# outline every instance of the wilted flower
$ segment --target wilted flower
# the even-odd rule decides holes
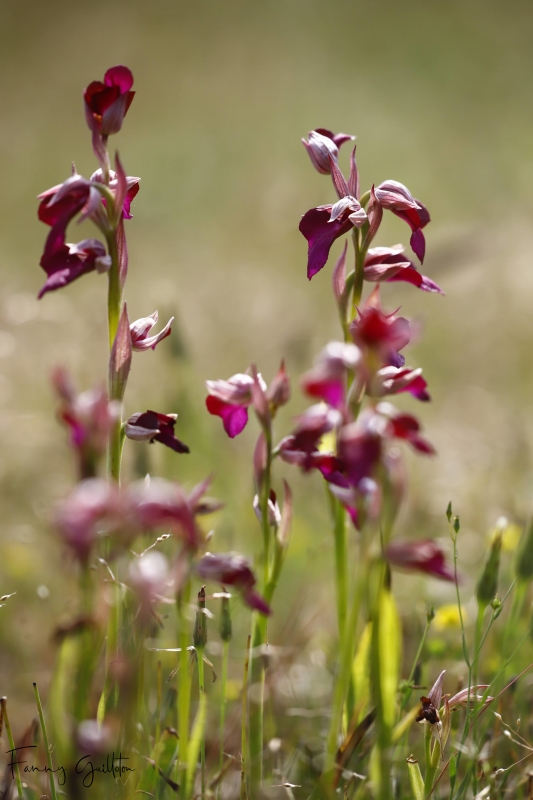
[[[422,230],[430,221],[429,213],[423,204],[414,198],[404,185],[394,180],[388,180],[379,185],[375,190],[376,197],[383,208],[389,210],[408,223],[412,231],[410,242],[411,246],[422,264],[425,254],[425,239]]]
[[[311,162],[317,171],[322,174],[331,174],[330,155],[333,160],[337,161],[340,146],[344,143],[354,139],[354,136],[341,133],[335,134],[326,129],[320,128],[309,132],[307,140],[303,139],[301,140],[309,155]]]
[[[174,430],[178,414],[165,415],[158,412],[148,410],[145,412],[139,412],[131,416],[127,421],[125,427],[125,434],[127,438],[137,441],[159,442],[179,453],[190,453],[189,447],[175,437]]]
[[[266,602],[254,589],[256,579],[247,560],[241,555],[237,553],[219,554],[206,553],[197,563],[195,567],[196,572],[202,579],[215,581],[225,586],[232,586],[240,591],[243,601],[251,608],[269,616],[271,612],[270,608]]]
[[[98,133],[104,137],[119,132],[124,118],[136,92],[130,91],[133,84],[133,77],[131,72],[127,67],[119,65],[109,69],[105,74],[104,81],[94,81],[84,90],[85,111],[87,123],[91,131]]]
[[[59,412],[60,419],[66,424],[70,431],[71,443],[76,453],[79,463],[79,473],[81,478],[93,477],[96,473],[98,461],[105,453],[110,430],[120,416],[120,405],[115,401],[108,402],[107,391],[102,387],[78,394],[66,370],[59,368],[53,372],[52,381],[55,389],[61,400]]]
[[[359,316],[350,324],[350,332],[356,345],[366,353],[375,354],[382,364],[401,368],[405,362],[405,357],[398,352],[409,343],[411,336],[411,327],[409,322],[406,318],[398,317],[393,313],[386,316],[381,309],[378,286],[368,298],[364,308],[358,312]]]
[[[171,328],[174,318],[173,316],[158,334],[150,336],[148,335],[152,329],[158,322],[158,310],[146,318],[141,318],[132,323],[130,327],[131,338],[133,350],[138,351],[144,351],[150,349],[155,350],[156,345],[171,334]]]
[[[383,247],[370,248],[364,261],[364,280],[371,282],[407,282],[427,292],[445,294],[436,283],[418,271],[412,261],[403,254],[403,245],[397,245],[391,248]]]
[[[455,576],[453,568],[446,563],[445,554],[441,548],[434,540],[425,540],[407,541],[397,540],[387,545],[384,554],[385,559],[394,566],[409,570],[420,572],[446,581],[455,582]]]

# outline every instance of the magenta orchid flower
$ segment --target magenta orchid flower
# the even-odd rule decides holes
[[[375,195],[382,208],[389,210],[397,216],[407,222],[412,231],[410,242],[413,251],[423,264],[425,254],[425,239],[422,230],[430,221],[430,216],[425,206],[411,195],[410,191],[402,184],[393,180],[387,180],[379,185],[375,190]]]
[[[351,343],[335,342],[330,342],[317,357],[314,367],[302,377],[301,382],[302,389],[308,396],[321,399],[330,406],[337,409],[343,409],[345,405],[346,385],[346,377],[348,372],[354,373],[363,366],[361,350],[355,345]]]
[[[218,554],[207,553],[196,563],[195,570],[201,579],[214,581],[222,585],[235,587],[241,594],[243,600],[250,608],[268,616],[272,610],[261,595],[254,591],[256,579],[247,559],[238,553]]]
[[[133,99],[135,92],[130,90],[133,84],[133,77],[131,72],[127,67],[120,65],[111,68],[105,73],[103,82],[99,81],[94,81],[84,90],[85,111],[87,123],[91,131],[105,137],[120,131],[123,120]]]
[[[417,451],[423,454],[430,455],[435,455],[435,450],[433,446],[430,442],[420,435],[421,425],[413,415],[400,412],[393,406],[389,403],[383,402],[377,405],[376,412],[388,421],[388,425],[387,434],[392,438],[398,438],[406,441]]]
[[[158,321],[158,310],[146,318],[141,318],[130,324],[130,331],[133,350],[141,352],[150,349],[155,350],[156,345],[171,334],[171,328],[174,318],[173,316],[158,334],[150,336],[148,335],[151,331]]]
[[[411,336],[411,327],[409,322],[406,318],[398,317],[393,313],[388,315],[384,314],[381,308],[379,298],[379,287],[375,288],[362,310],[358,311],[359,316],[350,324],[350,330],[354,343],[365,352],[375,353],[383,365],[389,365],[399,368],[405,364],[405,357],[398,352],[409,343]]]
[[[455,582],[455,576],[453,568],[446,563],[445,553],[435,541],[426,539],[413,541],[397,540],[387,545],[384,554],[385,559],[393,566],[412,571],[420,572],[445,581]],[[439,705],[434,703],[435,707]]]
[[[269,427],[278,408],[288,402],[290,395],[290,383],[283,360],[280,368],[268,388],[260,373],[256,372],[255,365],[251,367],[251,374],[239,373],[226,380],[205,381],[209,393],[206,399],[206,405],[209,413],[222,418],[224,428],[229,437],[233,438],[242,432],[248,421],[248,408],[251,404],[263,428]]]
[[[365,259],[364,268],[364,279],[369,282],[407,282],[425,291],[435,293],[444,294],[440,287],[433,281],[419,272],[412,261],[402,254],[404,249],[402,245],[397,245],[391,248],[382,247],[370,248]]]
[[[339,428],[342,423],[342,414],[336,409],[329,407],[322,402],[309,408],[296,419],[296,426],[292,435],[284,438],[278,445],[279,454],[283,461],[302,467],[306,471],[318,466],[319,459],[323,454],[319,453],[318,446],[323,436],[332,431]]]
[[[337,161],[341,145],[356,138],[353,136],[341,133],[335,134],[326,129],[320,128],[309,132],[307,141],[303,137],[302,142],[307,151],[314,168],[321,174],[331,174],[331,169],[330,156],[335,161]]]
[[[167,415],[149,410],[145,412],[139,412],[131,416],[127,421],[124,429],[126,437],[135,441],[159,442],[179,453],[190,453],[189,447],[175,437],[174,430],[178,414],[172,414]]]
[[[422,376],[422,369],[398,368],[391,366],[386,366],[376,372],[372,380],[370,387],[367,387],[367,393],[372,397],[382,397],[386,395],[392,395],[407,392],[420,401],[429,401],[431,398],[427,390],[427,383]]]

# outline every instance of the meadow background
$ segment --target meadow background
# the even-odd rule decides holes
[[[414,408],[439,455],[434,460],[407,458],[411,480],[398,534],[447,540],[446,507],[450,499],[462,522],[459,546],[467,612],[477,571],[497,518],[503,514],[520,527],[531,512],[533,429],[531,346],[533,338],[533,102],[533,7],[524,0],[504,5],[493,0],[374,0],[288,0],[207,2],[94,0],[90,2],[4,0],[0,6],[0,161],[0,594],[17,593],[0,612],[0,693],[10,697],[12,726],[19,731],[33,714],[32,680],[46,693],[54,660],[53,627],[71,611],[75,590],[74,571],[49,525],[54,505],[76,481],[65,434],[57,421],[49,377],[54,365],[68,365],[81,389],[106,380],[106,280],[95,274],[37,302],[44,274],[38,265],[47,229],[37,221],[35,195],[68,177],[72,160],[86,177],[95,169],[82,103],[82,89],[114,64],[126,63],[134,73],[137,94],[122,131],[114,140],[128,173],[143,178],[128,229],[130,264],[127,300],[131,320],[159,310],[161,320],[176,314],[174,333],[155,353],[136,354],[128,391],[127,414],[148,408],[180,413],[176,434],[192,447],[190,457],[127,443],[125,475],[163,474],[191,485],[211,471],[216,475],[212,492],[227,505],[214,520],[214,549],[239,549],[253,557],[261,535],[252,508],[251,456],[256,433],[253,424],[235,441],[227,440],[219,420],[206,414],[204,380],[228,377],[255,362],[268,381],[284,355],[293,381],[293,400],[276,424],[278,439],[290,432],[291,418],[306,405],[296,381],[324,344],[340,335],[330,287],[330,265],[309,284],[306,278],[306,244],[297,227],[306,209],[332,200],[332,185],[313,170],[299,139],[318,126],[358,134],[358,161],[364,187],[391,178],[404,182],[431,210],[424,272],[445,288],[446,299],[399,286],[384,286],[384,306],[421,320],[422,337],[409,351],[407,363],[423,367],[434,402]],[[271,642],[291,645],[285,667],[280,650],[279,690],[293,707],[310,697],[327,704],[329,690],[327,660],[335,628],[332,540],[321,478],[278,465],[275,476],[288,476],[295,493],[296,518],[290,552],[275,603]],[[397,576],[394,584],[409,651],[416,645],[428,601],[439,607],[453,601],[453,588],[423,578]],[[433,629],[427,649],[433,677],[444,651],[453,675],[463,677],[457,628]],[[407,238],[404,224],[386,218],[377,244],[390,245]],[[508,536],[502,587],[506,589],[517,527]]]

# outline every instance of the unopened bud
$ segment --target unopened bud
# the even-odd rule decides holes
[[[453,524],[453,528],[456,534],[458,534],[460,530],[460,521],[459,516],[455,516],[454,519]]]
[[[493,622],[497,619],[503,610],[503,604],[500,597],[497,594],[493,599],[490,605],[493,610]]]
[[[222,604],[220,622],[220,636],[223,642],[229,642],[232,638],[232,622],[231,618],[229,597],[224,589],[224,594],[222,598]]]
[[[124,304],[121,314],[115,338],[113,344],[109,364],[109,375],[110,399],[117,400],[122,400],[124,394],[132,360],[132,345],[126,304]]]
[[[452,509],[452,505],[451,500],[448,504],[446,511],[446,516],[449,523],[451,522],[452,513],[453,513]]]
[[[193,643],[195,648],[199,649],[203,649],[207,642],[207,618],[205,612],[206,605],[205,602],[205,586],[202,586],[198,594],[198,609],[196,613],[193,635]]]
[[[426,612],[426,616],[428,625],[432,622],[435,617],[435,607],[433,604],[429,605]]]
[[[497,592],[500,565],[500,561],[502,542],[502,531],[500,528],[494,536],[488,556],[482,572],[478,581],[476,589],[476,597],[480,608],[486,608],[488,604],[492,602]]]
[[[530,581],[533,577],[533,518],[522,535],[518,548],[516,563],[516,573],[518,578],[523,581]]]

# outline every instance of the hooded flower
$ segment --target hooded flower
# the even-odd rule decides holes
[[[308,133],[308,141],[302,138],[302,142],[307,151],[314,168],[321,174],[331,174],[330,156],[336,162],[338,158],[339,149],[342,144],[355,138],[356,137],[342,133],[334,134],[327,129],[319,128]]]
[[[74,244],[63,243],[52,253],[46,253],[42,256],[40,264],[47,274],[47,278],[38,295],[39,300],[48,292],[54,291],[67,285],[84,275],[94,271],[101,273],[105,272],[111,267],[111,258],[107,253],[104,246],[98,239],[86,239]]]
[[[171,328],[174,318],[173,316],[158,334],[150,336],[148,335],[151,331],[158,321],[158,310],[146,318],[141,318],[130,324],[130,328],[132,347],[134,351],[144,351],[150,349],[155,350],[156,345],[171,334]]]
[[[125,434],[127,438],[137,441],[159,442],[179,453],[190,453],[189,447],[175,437],[174,430],[177,418],[177,414],[173,414],[167,415],[149,410],[145,412],[139,412],[131,416],[126,423],[125,428]]]
[[[382,208],[392,211],[397,216],[407,222],[412,231],[410,243],[413,250],[422,264],[425,256],[425,239],[422,230],[430,221],[430,216],[425,206],[413,197],[408,189],[402,184],[393,180],[388,180],[379,185],[375,190],[375,195]]]
[[[130,91],[133,84],[133,77],[131,72],[127,67],[119,65],[109,69],[105,74],[103,82],[99,81],[93,81],[84,92],[85,111],[87,123],[91,131],[96,132],[103,136],[107,136],[119,132],[124,118],[136,92]]]
[[[256,579],[247,560],[241,555],[237,553],[219,554],[206,553],[197,563],[195,569],[201,579],[215,581],[224,586],[232,586],[239,590],[245,603],[251,608],[268,616],[271,612],[270,608],[261,595],[254,591]]]
[[[133,200],[138,194],[140,186],[140,177],[127,176],[121,171],[120,162],[117,155],[117,171],[109,170],[109,188],[113,193],[115,197],[115,201],[119,199],[119,205],[122,209],[121,214],[124,219],[132,219],[131,204]],[[102,170],[99,169],[92,174],[90,181],[94,183],[104,183]],[[102,203],[106,208],[106,200],[102,197]]]
[[[396,540],[387,546],[384,553],[385,559],[393,566],[412,571],[420,572],[450,582],[455,582],[454,570],[446,562],[444,552],[435,541],[426,539],[425,540],[407,541]]]
[[[370,248],[365,259],[364,268],[364,280],[371,282],[407,282],[425,291],[435,293],[444,294],[440,287],[432,280],[418,272],[413,262],[403,254],[403,245],[397,245],[391,248],[382,247]]]
[[[307,276],[309,280],[325,266],[332,245],[335,240],[355,227],[360,228],[367,222],[367,216],[358,199],[358,177],[354,154],[352,153],[350,178],[347,183],[334,158],[330,154],[330,165],[332,177],[339,199],[335,204],[320,206],[310,210],[303,216],[299,226],[300,231],[308,241],[308,255]]]

